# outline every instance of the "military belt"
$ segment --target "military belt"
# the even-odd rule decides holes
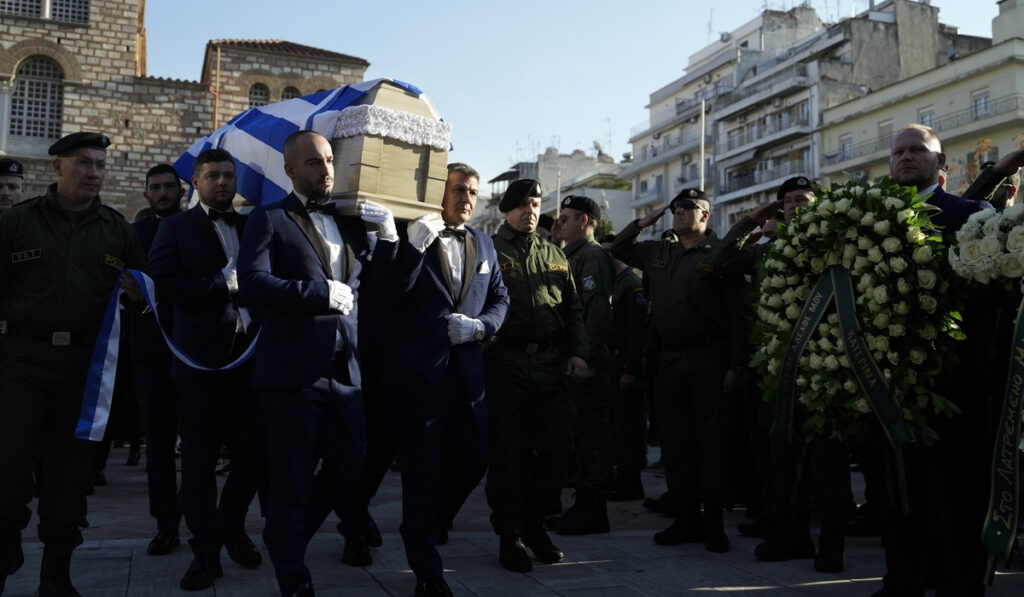
[[[61,330],[57,331],[46,331],[12,326],[7,322],[3,332],[7,336],[58,346],[94,346],[96,339],[96,332],[74,332]]]

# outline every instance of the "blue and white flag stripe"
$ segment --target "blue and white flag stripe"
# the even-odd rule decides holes
[[[119,280],[115,285],[105,313],[89,365],[79,420],[75,432],[75,438],[93,441],[102,441],[109,417],[119,356],[121,311],[120,298],[123,292]],[[259,332],[241,355],[229,364],[219,368],[202,365],[183,352],[172,340],[160,323],[155,299],[155,289],[152,279],[144,273],[130,269],[125,271],[133,277],[141,288],[145,301],[150,308],[167,345],[174,356],[190,367],[205,371],[229,370],[239,366],[249,359],[255,351]]]
[[[312,130],[329,138],[333,137],[339,114],[342,110],[360,101],[370,90],[383,81],[388,81],[418,96],[425,101],[434,117],[440,120],[439,114],[427,97],[414,85],[393,79],[376,79],[249,109],[237,115],[215,131],[197,140],[173,165],[183,179],[190,180],[194,170],[195,158],[205,149],[218,148],[228,151],[236,160],[237,192],[243,199],[255,205],[280,199],[292,189],[291,180],[286,176],[281,151],[286,137],[299,130]]]

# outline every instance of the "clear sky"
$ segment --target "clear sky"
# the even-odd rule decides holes
[[[149,0],[146,9],[149,75],[198,81],[206,42],[211,39],[280,39],[364,58],[371,64],[365,78],[391,77],[411,82],[423,90],[454,129],[452,160],[468,162],[481,172],[485,194],[490,191],[486,182],[518,161],[530,161],[551,145],[566,153],[579,148],[592,155],[595,140],[617,160],[629,149],[630,130],[647,119],[646,106],[650,93],[683,75],[689,56],[726,31],[730,31],[756,17],[764,8],[787,9],[800,2],[751,0],[521,0],[509,2],[453,0],[245,0]],[[940,10],[940,22],[960,27],[961,33],[991,37],[991,21],[998,13],[996,0],[931,0]],[[831,22],[867,8],[867,0],[811,0],[821,19]]]

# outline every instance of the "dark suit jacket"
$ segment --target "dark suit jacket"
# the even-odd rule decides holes
[[[170,354],[152,312],[148,310],[141,313],[131,310],[132,315],[128,330],[130,353],[132,362],[138,362],[165,357]],[[131,223],[137,234],[147,255],[154,241],[161,219],[153,215],[144,219]],[[173,310],[170,301],[158,303],[158,311],[161,322],[167,330],[172,330]]]
[[[404,240],[400,245],[398,263],[393,281],[398,287],[387,293],[387,299],[394,321],[395,334],[391,335],[393,362],[401,365],[402,374],[387,377],[392,395],[401,397],[416,394],[437,385],[449,365],[456,366],[469,400],[481,399],[484,393],[482,343],[474,341],[452,346],[447,333],[448,321],[445,316],[456,312],[484,322],[485,340],[493,336],[503,323],[508,309],[509,301],[502,279],[495,249],[490,238],[481,232],[467,228],[473,234],[467,234],[462,285],[459,296],[455,297],[451,293],[450,270],[439,239],[435,240],[422,255]]]
[[[161,301],[169,301],[173,306],[173,320],[172,336],[176,343],[186,354],[206,367],[219,367],[227,364],[232,360],[238,311],[235,300],[229,293],[221,271],[228,261],[213,225],[199,204],[191,209],[166,219],[159,227],[149,254],[150,271]],[[197,378],[207,373],[191,368],[175,358],[171,376],[175,379]],[[240,235],[244,222],[235,228]]]
[[[327,281],[332,279],[325,244],[298,197],[291,193],[279,202],[258,207],[251,213],[240,251],[238,272],[241,296],[263,328],[253,361],[255,387],[296,390],[310,386],[318,379],[327,375],[333,358],[337,330],[341,331],[352,385],[360,385],[357,333],[358,301],[350,314],[343,316],[329,308],[329,288]],[[345,245],[343,270],[346,279],[342,281],[350,286],[358,299],[361,285],[374,289],[382,284],[395,244],[388,242],[378,242],[371,262],[364,223],[358,218],[335,216]]]
[[[966,221],[970,215],[983,209],[995,209],[989,202],[966,199],[946,192],[939,185],[925,201],[930,204],[940,208],[941,212],[930,217],[932,223],[942,227],[941,231],[946,243],[954,243],[956,233]]]

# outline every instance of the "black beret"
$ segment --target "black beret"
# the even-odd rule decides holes
[[[499,203],[499,210],[503,213],[510,211],[520,206],[525,199],[532,197],[542,198],[540,183],[532,179],[518,179],[509,184]]]
[[[592,219],[600,219],[600,208],[596,202],[588,197],[577,195],[569,195],[564,198],[561,203],[561,208],[568,208],[588,214]]]
[[[550,215],[544,214],[540,214],[537,227],[543,229],[550,231],[554,223],[554,219]]]
[[[51,145],[48,151],[49,155],[55,155],[60,156],[74,149],[81,147],[103,150],[105,150],[111,143],[108,137],[100,133],[83,131],[67,135]]]
[[[14,159],[6,158],[2,158],[0,161],[0,176],[13,176],[23,178],[24,176],[24,172],[22,164]]]
[[[672,200],[669,205],[670,211],[675,211],[677,203],[687,200],[693,201],[700,200],[707,201],[705,194],[700,189],[694,188],[687,188],[680,191]]]
[[[813,191],[815,190],[815,184],[813,180],[803,176],[798,176],[787,179],[780,187],[777,193],[777,199],[782,200],[786,194],[792,191],[802,189]]]

